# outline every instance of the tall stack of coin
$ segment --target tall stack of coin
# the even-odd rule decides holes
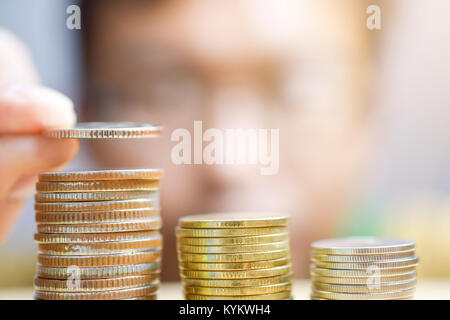
[[[311,267],[310,272],[312,279],[312,288],[311,299],[354,300],[375,300],[412,299],[415,291],[416,281],[416,267],[419,259],[415,253],[415,243],[411,241],[388,239],[380,239],[369,237],[350,237],[352,238],[333,239],[323,240],[312,243],[311,248]]]
[[[162,238],[159,231],[161,227],[158,204],[158,189],[162,171],[155,169],[143,169],[141,170],[118,170],[40,173],[35,198],[36,219],[38,232],[35,236],[39,251],[38,256],[37,276],[35,279],[36,299],[89,299],[154,298],[158,289]]]
[[[37,275],[35,279],[35,298],[40,299],[154,299],[158,290],[162,240],[160,233],[161,223],[159,212],[158,189],[162,171],[158,169],[134,169],[130,170],[113,170],[40,173],[35,199],[36,219],[38,232],[35,236],[39,251],[38,256]],[[94,122],[92,123],[80,123],[72,128],[56,128],[48,130],[44,134],[47,138],[64,139],[123,139],[156,137],[161,133],[162,127],[158,125],[125,122],[113,123]]]
[[[290,257],[289,236],[287,227],[289,219],[286,215],[244,214],[215,214],[192,216],[185,217],[179,220],[179,225],[176,231],[180,272],[182,278],[185,300],[266,300],[291,299],[292,270]]]

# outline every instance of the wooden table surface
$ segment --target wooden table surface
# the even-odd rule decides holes
[[[415,296],[415,299],[424,300],[428,300],[441,299],[450,300],[450,279],[441,280],[439,279],[432,280],[426,279],[428,280],[419,280]],[[28,300],[33,299],[33,288],[0,288],[0,300]],[[161,300],[178,300],[182,299],[181,284],[174,282],[166,282],[161,285],[161,288],[158,297]],[[310,280],[295,280],[294,284],[293,293],[294,299],[299,300],[308,300],[310,291]]]

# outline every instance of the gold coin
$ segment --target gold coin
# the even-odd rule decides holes
[[[144,199],[136,199],[132,200],[105,201],[91,202],[57,202],[35,203],[35,209],[38,211],[97,211],[129,209],[147,208],[151,208],[154,204],[154,200]]]
[[[196,246],[178,245],[178,250],[183,253],[211,254],[224,253],[245,253],[264,252],[282,250],[289,250],[289,241],[284,241],[282,242],[263,244],[252,245],[230,246]]]
[[[292,268],[290,264],[286,265],[267,269],[245,270],[233,271],[208,271],[186,270],[180,270],[181,277],[200,279],[237,279],[260,278],[278,276],[288,274],[292,272]]]
[[[366,283],[368,284],[358,285],[330,284],[316,282],[312,282],[312,288],[315,290],[332,292],[347,293],[381,293],[388,292],[397,291],[414,288],[416,284],[416,279],[406,281],[389,283],[378,283],[375,281]]]
[[[140,287],[128,289],[117,290],[97,292],[63,292],[45,291],[35,290],[35,299],[52,300],[113,300],[129,298],[142,296],[149,295],[155,293],[159,289],[159,285],[155,284],[156,285],[148,285]]]
[[[331,292],[316,290],[312,290],[311,295],[320,298],[339,300],[387,300],[407,298],[411,297],[414,294],[415,290],[413,287],[413,289],[409,289],[397,291],[378,293],[341,293]]]
[[[145,222],[116,223],[85,224],[66,224],[62,225],[50,224],[37,224],[37,228],[39,233],[55,233],[59,234],[64,233],[88,233],[129,232],[135,231],[154,230],[158,230],[162,227],[162,222],[160,218],[156,218],[158,219],[149,220]]]
[[[314,262],[325,262],[348,263],[362,263],[379,262],[383,262],[394,261],[399,259],[406,258],[414,256],[415,252],[414,250],[410,251],[400,252],[392,254],[364,255],[355,256],[345,255],[347,256],[339,255],[313,255],[310,259]]]
[[[251,236],[264,235],[284,233],[288,231],[286,227],[267,227],[265,228],[247,228],[225,229],[199,229],[177,228],[176,231],[176,235],[179,237],[186,237],[190,238],[194,237],[205,238],[219,238],[228,237]]]
[[[289,250],[276,250],[278,251],[273,251],[250,253],[234,253],[230,254],[226,253],[218,254],[201,254],[183,253],[179,253],[178,256],[179,260],[187,262],[246,262],[251,261],[272,260],[280,258],[289,256],[290,252]]]
[[[202,253],[206,254],[211,253],[238,253],[263,252],[281,250],[289,250],[289,241],[283,241],[281,242],[269,243],[265,243],[253,245],[229,246],[194,246],[178,245],[178,251],[185,253]]]
[[[90,192],[123,191],[157,191],[159,187],[159,180],[150,181],[152,180],[122,180],[110,181],[106,180],[104,181],[89,181],[67,182],[51,182],[41,181],[36,184],[36,190],[41,193],[57,193],[68,192],[72,193],[77,192]]]
[[[56,172],[44,172],[39,174],[39,181],[64,181],[68,182],[73,181],[83,181],[116,180],[136,180],[140,179],[147,180],[160,180],[163,175],[163,169],[120,169],[118,170],[107,170],[85,171]]]
[[[310,280],[323,283],[336,284],[341,284],[354,285],[372,283],[372,282],[387,283],[397,282],[415,279],[417,275],[415,271],[407,273],[401,275],[390,275],[384,276],[372,275],[368,275],[365,277],[359,277],[355,278],[347,277],[346,278],[336,277],[312,276]]]
[[[264,227],[287,226],[290,217],[286,215],[280,215],[257,213],[217,213],[215,214],[210,214],[187,216],[179,219],[179,226],[183,228],[208,228],[212,229],[221,228],[241,228],[260,227]]]
[[[162,132],[162,126],[158,125],[129,122],[87,122],[85,123],[77,123],[73,128],[54,128],[44,131],[44,136],[51,138],[66,139],[109,139],[148,138],[159,136]]]
[[[186,262],[180,261],[179,264],[181,270],[207,270],[216,271],[239,270],[244,270],[265,269],[270,268],[287,265],[290,263],[290,258],[281,258],[281,259],[262,261],[243,262],[225,263],[204,263]]]
[[[389,239],[380,239],[372,237],[348,237],[350,238],[327,239],[314,242],[311,245],[312,254],[346,255],[366,255],[375,254],[392,253],[406,251],[410,251],[415,249],[415,243],[412,241]]]
[[[111,211],[99,211],[77,212],[37,212],[35,216],[37,223],[50,224],[71,224],[94,223],[111,223],[134,222],[142,222],[151,220],[159,215],[159,208],[152,208],[150,209],[117,210]]]
[[[254,295],[238,296],[213,296],[189,294],[185,294],[185,300],[282,300],[287,299],[291,297],[291,291],[280,292],[267,294]]]
[[[61,268],[57,267],[48,267],[37,264],[37,276],[41,278],[60,279],[71,279],[75,276],[80,279],[99,279],[132,276],[151,274],[159,274],[160,268],[160,261],[147,263],[127,265],[96,267],[78,267],[74,266]]]
[[[250,236],[219,238],[194,238],[178,237],[178,243],[181,245],[206,246],[217,246],[240,245],[262,244],[271,243],[285,241],[289,239],[289,236],[287,232],[278,234],[274,234],[255,236]]]
[[[205,287],[184,287],[184,293],[187,294],[203,295],[210,296],[244,296],[253,295],[268,294],[289,291],[293,288],[291,283],[280,283],[273,285],[266,286],[248,287],[229,288],[225,288],[211,287],[213,288]]]
[[[199,279],[183,278],[183,285],[186,287],[192,286],[195,287],[205,287],[209,288],[213,287],[226,288],[234,288],[249,287],[266,286],[273,285],[281,283],[291,282],[293,276],[291,273],[284,275],[264,278],[246,279]]]
[[[380,269],[371,267],[366,270],[336,270],[323,268],[313,267],[310,270],[310,274],[313,276],[338,277],[339,278],[365,278],[369,276],[391,276],[408,274],[416,270],[416,266],[410,266],[406,267],[391,269]]]
[[[137,287],[140,287],[151,284],[158,284],[159,274],[150,274],[148,275],[133,276],[108,279],[100,279],[80,280],[76,282],[64,280],[60,280],[39,278],[35,278],[34,283],[35,290],[44,291],[71,292],[88,292],[103,291],[118,290]]]
[[[35,194],[35,202],[68,202],[91,201],[105,201],[120,200],[143,199],[152,199],[156,197],[157,193],[148,191],[102,191],[98,192],[67,192],[43,193],[39,193]]]
[[[35,241],[38,243],[76,243],[87,242],[92,244],[96,242],[105,242],[128,241],[135,241],[147,239],[159,235],[159,230],[154,230],[152,231],[142,231],[128,232],[106,233],[74,234],[41,234],[39,233],[35,234]]]
[[[143,251],[139,252],[110,255],[80,256],[59,256],[39,254],[37,258],[40,265],[50,267],[71,267],[69,266],[88,267],[113,266],[123,265],[138,264],[160,261],[161,255],[161,251],[157,250],[150,251]]]
[[[405,267],[416,266],[418,263],[418,257],[413,255],[412,257],[395,260],[387,262],[381,262],[359,263],[339,263],[321,262],[317,261],[313,264],[318,267],[332,269],[358,270],[370,270],[375,268],[380,269],[393,269]]]

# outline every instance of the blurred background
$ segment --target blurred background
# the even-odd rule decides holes
[[[45,0],[38,1],[8,0],[0,2],[0,27],[15,33],[29,48],[43,84],[61,91],[74,100],[80,121],[137,121],[161,123],[165,126],[165,136],[153,141],[83,143],[81,153],[68,169],[163,167],[166,173],[162,184],[161,201],[165,237],[163,279],[177,280],[174,228],[179,216],[218,211],[283,211],[292,214],[292,248],[296,277],[308,277],[309,243],[320,238],[355,235],[372,235],[416,240],[420,258],[419,277],[441,278],[450,277],[450,35],[450,2],[417,0],[215,0],[164,1],[148,0],[87,1]],[[204,128],[275,128],[280,130],[280,162],[278,175],[259,176],[259,166],[175,166],[170,159],[170,150],[176,144],[169,139],[175,128],[185,128],[193,132],[193,120],[202,120]],[[31,198],[7,242],[0,247],[0,287],[31,286],[35,271],[36,247],[32,239],[35,229],[33,203]],[[68,30],[66,8],[73,4],[81,6],[81,30]],[[366,26],[368,5],[378,5],[381,10],[381,30],[369,30]]]

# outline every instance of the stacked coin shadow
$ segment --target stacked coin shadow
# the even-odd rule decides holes
[[[290,257],[289,236],[287,226],[289,218],[285,216],[238,214],[210,214],[206,215],[191,216],[180,219],[176,232],[178,257],[184,295],[185,300],[276,300],[291,299],[292,275],[292,269]]]
[[[35,204],[37,228],[35,239],[38,245],[37,272],[35,279],[35,299],[70,300],[151,299],[156,299],[158,289],[162,247],[161,220],[159,213],[159,182],[163,172],[158,169],[143,169],[139,170],[114,170],[41,173],[36,187]]]
[[[310,273],[312,280],[311,300],[382,300],[413,299],[417,280],[416,268],[418,263],[418,257],[415,253],[415,243],[411,241],[392,239],[381,239],[369,237],[352,237],[346,238],[321,240],[311,244],[311,266]]]

